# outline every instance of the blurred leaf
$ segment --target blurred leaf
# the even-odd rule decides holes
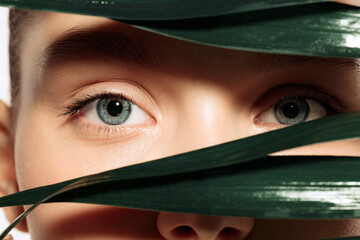
[[[29,204],[38,200],[41,195],[36,195],[41,191],[50,195],[36,203],[35,207],[42,202],[72,202],[98,204],[159,211],[185,212],[190,213],[232,216],[245,216],[261,218],[316,219],[332,219],[360,217],[360,175],[360,158],[345,157],[299,156],[282,156],[280,157],[268,157],[234,165],[207,170],[157,177],[122,180],[120,169],[80,179],[74,182],[63,184],[63,188],[52,192],[46,187],[19,193],[17,197],[23,199],[23,204]],[[16,195],[12,195],[12,201],[16,201]],[[3,233],[4,237],[11,229]],[[55,187],[59,189],[59,183]],[[133,170],[135,175],[137,170]]]
[[[0,5],[21,8],[26,8],[85,14],[107,17],[131,24],[139,28],[160,34],[197,43],[213,46],[232,49],[287,54],[332,57],[360,57],[360,8],[321,0],[309,0],[305,1],[295,0],[260,0],[256,1],[248,0],[244,1],[234,0],[229,1],[219,0],[215,1],[199,0],[144,0],[140,1],[126,0],[58,0],[54,1],[32,0],[0,0]]]
[[[35,204],[4,231],[0,237],[3,238],[23,218],[40,204],[53,201],[90,203],[162,211],[189,212],[194,213],[271,218],[349,218],[360,217],[360,191],[359,158],[333,157],[275,157],[260,159],[271,153],[308,144],[345,139],[360,138],[360,113],[347,113],[307,122],[290,127],[191,152],[80,178],[48,186],[33,189],[0,198],[0,207],[19,205]]]
[[[165,176],[172,178],[176,174],[185,174],[240,164],[244,164],[250,161],[258,161],[256,167],[269,166],[263,161],[256,160],[264,157],[268,154],[282,150],[315,143],[345,139],[358,138],[360,135],[360,113],[347,113],[307,122],[293,126],[223,144],[157,160],[113,170],[106,172],[72,180],[61,183],[26,191],[1,198],[0,201],[0,207],[33,204],[55,193],[61,189],[72,187],[82,187],[107,182],[140,181],[145,178],[147,183],[153,178]],[[352,179],[352,183],[358,179]],[[347,180],[345,174],[343,179]],[[294,159],[290,157],[287,159]]]
[[[360,217],[360,178],[359,174],[360,166],[360,158],[334,157],[315,157],[287,156],[285,157],[270,157],[220,168],[167,176],[127,180],[119,180],[111,176],[102,183],[83,187],[72,190],[51,199],[50,202],[71,202],[88,203],[160,211],[184,212],[202,214],[234,216],[245,216],[261,218],[314,219],[331,219]]]
[[[289,54],[295,54],[317,56],[346,57],[360,57],[360,8],[333,3],[322,3],[328,1],[320,0],[313,0],[303,1],[297,0],[287,1],[283,0],[261,1],[242,1],[234,0],[225,2],[220,0],[216,1],[198,0],[152,0],[135,1],[129,0],[96,1],[84,0],[58,0],[54,1],[32,0],[0,0],[0,5],[21,8],[26,8],[85,14],[108,17],[133,24],[143,29],[173,37],[198,43],[233,49]],[[181,19],[172,21],[149,21],[152,20],[168,20],[170,19]]]
[[[173,21],[126,21],[126,22],[145,30],[192,42],[225,48],[241,50],[257,51],[273,53],[300,55],[332,57],[341,57],[356,58],[360,57],[360,9],[358,8],[334,3],[320,3],[308,5],[267,10],[198,19],[181,20]]]
[[[72,202],[87,203],[163,211],[186,212],[202,214],[257,217],[262,218],[300,218],[323,219],[354,218],[360,216],[360,183],[359,178],[360,158],[343,157],[283,156],[281,157],[269,157],[253,161],[215,169],[167,176],[126,180],[120,180],[115,171],[113,177],[109,172],[102,176],[86,177],[82,180],[71,183],[34,205],[26,214],[30,212],[42,202]],[[18,219],[0,237],[4,236],[22,219]],[[36,191],[30,190],[27,196],[24,194],[20,197],[33,197]]]
[[[0,0],[0,6],[26,9],[52,11],[81,14],[131,20],[164,20],[175,19],[194,18],[212,16],[216,16],[235,13],[266,9],[322,2],[327,2],[330,0],[210,0],[128,0],[53,0],[49,1],[39,0]]]

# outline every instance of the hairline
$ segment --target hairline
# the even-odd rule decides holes
[[[10,9],[9,14],[9,63],[11,102],[11,110],[10,112],[13,125],[16,121],[16,115],[19,96],[20,88],[20,82],[22,77],[21,64],[21,54],[23,47],[23,41],[27,32],[31,29],[30,25],[33,24],[36,19],[38,19],[41,14],[41,11],[28,10],[20,9]]]

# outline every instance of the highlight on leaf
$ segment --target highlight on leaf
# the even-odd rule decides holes
[[[101,1],[75,0],[77,1],[60,0],[54,1],[32,0],[0,0],[0,6],[15,8],[73,13],[74,14],[81,14],[126,20],[165,20],[186,19],[225,15],[230,14],[276,8],[326,2],[331,0],[244,0],[240,1],[236,0],[227,0],[225,5],[223,1],[209,1],[203,0],[189,1],[167,0],[152,0],[150,4],[149,1],[133,1],[123,0]],[[151,3],[151,8],[148,7]]]
[[[360,193],[358,172],[359,168],[359,157],[318,157],[304,156],[266,157],[267,154],[286,149],[320,142],[356,138],[360,137],[360,131],[357,127],[360,122],[360,113],[348,113],[303,123],[286,128],[191,152],[72,180],[52,185],[29,190],[1,198],[0,207],[34,204],[31,208],[16,220],[0,237],[6,236],[17,223],[39,205],[48,202],[78,202],[161,211],[170,211],[217,215],[245,216],[275,218],[311,218],[320,219],[360,217],[360,201],[358,197]]]

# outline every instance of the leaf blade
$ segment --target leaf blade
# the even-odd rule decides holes
[[[273,53],[313,56],[334,57],[343,57],[356,58],[360,57],[360,12],[359,8],[331,3],[314,4],[294,7],[290,7],[237,14],[232,14],[224,16],[199,19],[195,19],[172,21],[123,21],[141,29],[175,38],[200,44],[237,50],[255,51]]]
[[[111,182],[134,181],[172,175],[203,171],[250,162],[265,156],[266,154],[292,147],[325,141],[356,137],[360,136],[360,129],[358,128],[360,121],[360,113],[348,113],[317,120],[267,133],[204,149],[145,163],[122,168],[69,181],[53,185],[26,191],[9,196],[6,196],[0,199],[0,206],[26,205],[35,203],[50,195],[63,192],[63,188],[97,184],[100,182]],[[359,180],[353,178],[353,182]],[[283,141],[284,137],[287,141]]]
[[[204,0],[143,0],[139,1],[123,0],[106,0],[100,1],[78,0],[55,0],[51,1],[35,0],[0,0],[0,6],[38,10],[63,12],[77,14],[82,14],[112,18],[132,20],[159,20],[184,19],[224,15],[234,13],[245,12],[279,7],[299,5],[322,2],[327,2],[330,0],[244,0],[240,1],[236,0],[229,0],[225,1],[221,0],[210,1]]]

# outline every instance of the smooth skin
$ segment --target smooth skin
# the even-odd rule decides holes
[[[3,195],[99,172],[156,159],[217,144],[284,127],[274,116],[274,106],[283,98],[305,98],[310,107],[309,120],[327,116],[333,114],[360,110],[360,88],[356,62],[342,59],[309,59],[302,61],[293,61],[274,55],[240,51],[234,51],[194,44],[168,38],[136,29],[121,23],[102,18],[54,13],[41,13],[26,31],[24,41],[21,47],[21,85],[13,120],[7,106],[0,104],[0,186]],[[360,235],[360,220],[294,220],[239,218],[156,212],[100,206],[64,203],[41,205],[18,228],[30,232],[32,239],[38,240],[91,239],[168,239],[220,240],[227,239],[318,239]],[[110,33],[118,37],[118,33],[141,46],[140,56],[148,56],[140,62],[132,57],[120,56],[106,48],[110,43],[105,41],[102,46],[85,47],[81,44],[67,50],[49,46],[75,32],[83,34],[97,33],[95,39]],[[134,103],[131,121],[118,125],[107,125],[98,118],[95,105],[91,103],[69,114],[70,106],[82,99],[109,93],[122,96]],[[282,155],[289,154],[339,155],[360,156],[359,141],[353,140],[314,145],[277,153]],[[23,211],[22,207],[6,208],[7,216],[10,222]]]

